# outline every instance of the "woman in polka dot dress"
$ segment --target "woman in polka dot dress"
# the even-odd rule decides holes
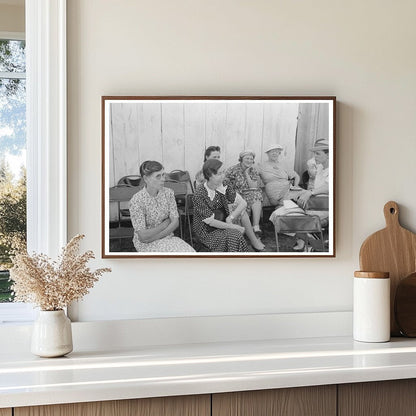
[[[264,250],[264,245],[256,237],[252,231],[250,220],[243,206],[230,213],[229,209],[229,205],[235,201],[236,193],[232,187],[223,187],[224,175],[224,170],[222,162],[216,159],[208,159],[203,166],[203,172],[206,182],[198,186],[193,197],[194,209],[193,230],[198,239],[213,252],[249,252],[248,247],[243,235],[244,232],[248,229],[250,233],[249,238],[255,250],[260,251]],[[234,223],[239,220],[244,226]]]

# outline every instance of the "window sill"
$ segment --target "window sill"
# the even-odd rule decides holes
[[[32,322],[36,316],[36,312],[33,308],[31,304],[19,303],[12,303],[0,303],[0,325],[19,325]]]

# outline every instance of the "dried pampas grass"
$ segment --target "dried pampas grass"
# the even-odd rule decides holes
[[[52,311],[61,309],[69,305],[72,301],[80,299],[87,294],[102,274],[112,270],[108,268],[103,268],[92,271],[87,267],[87,262],[94,257],[93,251],[88,251],[83,254],[78,254],[80,242],[85,235],[76,235],[63,249],[58,261],[54,261],[44,254],[37,254],[29,255],[26,251],[16,254],[12,260],[13,266],[10,272],[10,279],[14,282],[12,286],[15,295],[14,302],[26,302],[35,304],[42,310]]]

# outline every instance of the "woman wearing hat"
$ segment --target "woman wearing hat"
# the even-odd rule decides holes
[[[279,144],[273,144],[267,148],[265,152],[267,154],[268,160],[262,163],[259,168],[260,177],[265,185],[265,192],[271,204],[277,206],[282,204],[282,200],[286,198],[292,182],[296,187],[299,183],[299,175],[293,170],[288,169],[283,166],[280,161],[280,156],[284,148]]]
[[[329,142],[325,139],[320,139],[315,142],[314,146],[310,150],[313,152],[316,165],[316,172],[312,188],[304,191],[300,194],[297,200],[298,205],[304,209],[311,196],[321,194],[329,194]]]
[[[313,184],[313,187],[307,190],[302,191],[298,197],[297,202],[300,207],[305,208],[310,198],[315,195],[329,195],[329,142],[325,139],[320,139],[315,142],[313,147],[309,150],[313,152],[316,165],[316,173]],[[328,223],[328,211],[315,211],[307,210],[306,213],[311,215],[315,215],[319,216],[321,224],[324,226]],[[309,238],[299,234],[295,237],[297,237],[296,243],[293,249],[296,251],[303,251],[306,244],[305,238]]]
[[[244,199],[247,203],[247,209],[248,213],[252,212],[253,226],[253,230],[257,233],[261,232],[259,225],[262,207],[262,199],[261,181],[259,173],[254,166],[255,153],[251,150],[244,150],[239,155],[239,163],[231,167],[226,171],[224,184],[226,185],[230,184]]]

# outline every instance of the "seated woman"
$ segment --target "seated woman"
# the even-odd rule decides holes
[[[329,195],[329,142],[325,139],[320,139],[315,142],[313,147],[310,149],[313,153],[316,164],[316,172],[313,185],[310,189],[302,191],[298,197],[297,202],[300,207],[304,209],[307,209],[307,204],[310,198],[315,195]],[[322,226],[326,226],[328,223],[328,218],[329,216],[328,211],[322,211],[306,210],[306,213],[310,215],[318,215]],[[299,251],[303,250],[305,246],[305,240],[298,236],[294,250]]]
[[[244,198],[247,203],[247,212],[252,212],[253,220],[253,228],[255,232],[260,233],[261,231],[259,225],[262,208],[262,197],[261,182],[259,174],[257,170],[254,166],[255,153],[251,150],[244,150],[239,155],[239,163],[229,168],[225,174],[225,184],[230,185]]]
[[[232,204],[229,204],[229,211],[232,212],[236,210],[240,213],[240,208],[241,210],[246,209],[247,205],[246,201],[242,197],[238,192],[234,201]],[[220,146],[210,146],[205,150],[204,157],[204,163],[210,159],[220,159]],[[204,177],[202,169],[197,172],[195,182],[195,189],[200,185],[205,183],[207,181]],[[244,209],[240,207],[244,206]]]
[[[140,172],[145,184],[144,188],[135,194],[130,201],[130,215],[134,230],[133,242],[137,252],[194,252],[194,249],[183,240],[173,235],[174,230],[179,226],[179,216],[173,190],[164,187],[164,168],[158,161],[144,161],[140,167]]]
[[[317,173],[317,166],[315,158],[313,157],[306,162],[307,166],[307,170],[308,171],[304,172],[305,178],[307,175],[307,179],[308,180],[304,181],[304,188],[309,190],[313,189],[314,185],[315,178]]]
[[[266,152],[268,159],[259,166],[259,173],[262,180],[265,185],[265,192],[271,204],[277,206],[282,205],[284,199],[288,199],[288,194],[292,181],[295,186],[298,186],[300,179],[299,175],[293,170],[286,169],[279,160],[283,147],[279,144],[273,144],[267,148]]]
[[[329,146],[328,141],[324,139],[320,139],[315,142],[314,146],[310,149],[314,154],[314,159],[316,163],[316,171],[313,186],[308,188],[308,190],[301,192],[297,200],[299,206],[303,207],[304,209],[311,196],[321,194],[329,194]]]
[[[210,146],[205,150],[204,155],[203,163],[204,163],[209,159],[220,159],[220,152],[221,150],[219,146]],[[195,180],[195,188],[198,188],[197,187],[205,182],[205,179],[203,175],[202,169],[196,173]]]
[[[198,187],[194,195],[194,210],[193,229],[195,234],[202,243],[215,252],[245,252],[249,251],[243,235],[245,231],[255,251],[264,251],[264,246],[254,233],[246,209],[246,204],[243,199],[231,213],[228,206],[236,201],[236,192],[231,186],[223,187],[224,175],[224,170],[222,162],[216,159],[208,159],[203,166],[203,172],[206,182]],[[234,222],[241,221],[242,226]]]

